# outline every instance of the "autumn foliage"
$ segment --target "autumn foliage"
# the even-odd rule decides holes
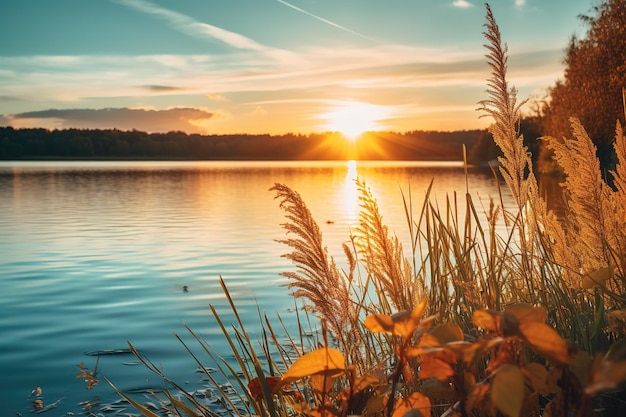
[[[266,378],[273,394],[285,398],[284,388],[289,385],[290,405],[297,414],[309,416],[386,415],[397,417],[406,415],[423,416],[504,415],[512,417],[540,414],[554,416],[576,415],[584,416],[593,414],[593,397],[604,391],[614,389],[626,378],[626,361],[611,359],[626,353],[614,351],[609,355],[599,355],[594,358],[575,348],[546,323],[547,313],[544,308],[525,305],[513,305],[503,311],[479,310],[473,314],[473,321],[481,337],[468,341],[460,326],[447,323],[434,326],[435,317],[422,317],[425,307],[423,302],[412,311],[391,315],[370,315],[365,320],[365,325],[371,332],[387,334],[395,352],[390,372],[382,375],[371,372],[356,376],[354,366],[349,364],[341,352],[329,347],[322,347],[298,358],[280,378],[272,377]],[[249,386],[254,397],[261,401],[256,378]],[[302,395],[293,396],[295,390]]]

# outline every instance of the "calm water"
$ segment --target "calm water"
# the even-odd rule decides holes
[[[88,392],[83,381],[76,378],[79,362],[92,369],[97,359],[85,352],[126,348],[129,340],[177,382],[192,389],[200,383],[196,367],[174,336],[177,332],[188,339],[181,320],[205,337],[215,350],[227,356],[229,352],[210,316],[209,304],[231,318],[217,279],[222,275],[251,330],[258,321],[257,305],[272,318],[278,311],[288,324],[296,320],[280,272],[294,269],[281,255],[289,249],[274,241],[285,236],[279,225],[285,219],[269,188],[276,182],[287,184],[301,194],[319,223],[330,252],[343,260],[341,246],[356,223],[358,206],[353,178],[360,177],[371,187],[388,226],[404,239],[406,230],[401,191],[411,190],[415,207],[420,207],[427,184],[433,179],[438,201],[444,205],[446,194],[465,193],[465,170],[457,164],[357,162],[63,162],[0,162],[0,409],[3,415],[27,414],[31,409],[31,390],[42,387],[44,404],[62,400],[50,414],[62,416],[69,412],[80,413],[79,402],[99,397],[103,402],[118,399],[104,382]],[[132,355],[101,355],[98,370],[123,389],[159,387],[160,382],[136,363]],[[470,191],[488,206],[488,196],[498,196],[492,173],[470,169]]]

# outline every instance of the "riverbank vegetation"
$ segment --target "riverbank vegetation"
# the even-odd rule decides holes
[[[343,416],[564,416],[621,415],[624,408],[623,382],[626,376],[626,137],[619,121],[614,131],[615,168],[609,172],[611,186],[606,182],[594,144],[580,119],[572,118],[567,139],[545,137],[545,143],[565,176],[566,213],[560,218],[548,210],[534,174],[533,161],[519,129],[521,103],[506,78],[507,52],[491,10],[487,5],[487,61],[492,71],[481,110],[495,121],[489,131],[501,154],[498,174],[513,197],[513,207],[494,197],[485,213],[474,204],[471,189],[463,196],[450,196],[444,201],[433,201],[426,189],[419,205],[413,206],[414,196],[407,192],[404,206],[410,238],[407,248],[385,225],[374,195],[364,182],[358,182],[361,203],[358,226],[344,245],[345,260],[330,257],[318,226],[298,192],[280,183],[271,189],[286,215],[286,257],[294,262],[295,270],[283,273],[295,298],[305,303],[299,310],[299,332],[288,332],[290,343],[280,343],[277,335],[285,330],[260,312],[260,328],[250,333],[237,315],[236,300],[231,299],[225,282],[221,282],[231,306],[235,323],[225,323],[214,308],[212,314],[232,348],[235,360],[227,361],[215,354],[204,340],[190,329],[203,357],[180,339],[214,386],[222,408],[212,408],[162,374],[157,366],[133,349],[137,356],[172,388],[156,398],[165,414],[183,416],[235,415],[336,417]],[[205,355],[232,385],[223,385],[204,363]],[[156,417],[157,413],[120,391],[143,415]],[[496,232],[496,225],[504,222],[506,233]]]

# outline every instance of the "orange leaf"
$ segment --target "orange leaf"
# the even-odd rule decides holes
[[[524,322],[519,324],[519,330],[529,346],[536,352],[551,361],[561,365],[568,364],[571,360],[569,353],[567,342],[552,328],[545,323],[533,322]]]
[[[468,363],[470,363],[479,358],[490,348],[502,342],[503,338],[495,338],[491,339],[482,339],[473,343],[461,341],[457,342],[453,342],[446,344],[446,348],[454,353],[458,360]]]
[[[413,392],[409,397],[405,398],[399,400],[395,407],[392,417],[402,417],[406,415],[410,412],[415,410],[419,413],[418,415],[422,417],[430,417],[430,413],[431,405],[430,399],[424,395],[418,392]]]
[[[420,364],[420,379],[436,378],[437,379],[444,382],[454,375],[454,371],[453,367],[456,361],[456,357],[452,352],[444,350],[423,355]]]
[[[422,315],[426,306],[426,299],[425,299],[409,313],[405,312],[394,314],[392,317],[394,324],[393,334],[402,336],[405,340],[411,338],[414,332],[418,329]]]
[[[422,347],[418,346],[409,346],[404,348],[404,354],[407,359],[412,359],[417,357],[421,355],[430,354],[430,353],[442,351],[444,349],[441,347]]]
[[[373,386],[377,386],[381,384],[380,378],[370,373],[366,373],[366,374],[358,378],[355,382],[352,388],[354,392],[358,392]]]
[[[365,325],[371,332],[387,332],[401,336],[406,340],[410,338],[413,334],[420,326],[420,321],[426,305],[426,298],[421,303],[410,312],[406,311],[398,312],[391,316],[382,314],[371,315],[365,318]]]
[[[392,333],[394,328],[394,323],[392,318],[388,315],[380,314],[373,315],[367,316],[364,323],[367,329],[373,332],[387,332]]]
[[[491,400],[498,410],[509,417],[519,417],[522,408],[524,397],[524,377],[521,371],[514,365],[507,364],[497,369],[495,375],[491,388]]]
[[[330,377],[335,377],[341,374],[345,371],[345,362],[342,353],[337,350],[330,348],[322,348],[306,354],[297,359],[283,375],[281,385],[300,379],[304,377],[318,374]]]
[[[315,391],[321,393],[327,393],[331,391],[334,385],[334,378],[328,376],[323,374],[313,374],[308,380],[310,387]]]
[[[248,388],[253,398],[257,398],[261,396],[262,394],[262,390],[260,381],[261,380],[257,377],[251,380],[250,380],[248,384]]]
[[[534,307],[528,304],[522,303],[518,303],[520,304],[515,304],[508,307],[504,310],[504,313],[510,314],[516,318],[518,322],[522,323],[528,321],[544,323],[547,319],[547,311],[542,307]]]
[[[478,327],[490,331],[497,332],[499,328],[499,324],[501,313],[496,312],[491,310],[477,310],[473,312],[472,318],[472,322]]]
[[[547,395],[552,393],[550,388],[549,379],[549,374],[547,369],[543,365],[533,362],[526,365],[522,371],[529,380],[535,391],[542,395]]]
[[[464,338],[463,330],[457,325],[450,323],[445,323],[436,327],[430,331],[431,335],[438,339],[441,344],[445,344],[451,342],[455,342],[462,341]]]
[[[417,344],[417,346],[422,347],[437,347],[441,346],[441,344],[439,340],[431,334],[429,333],[422,333]]]
[[[579,350],[571,355],[571,361],[569,364],[569,370],[577,377],[579,381],[583,382],[589,380],[589,374],[591,366],[593,359],[587,352],[580,350]],[[555,384],[558,381],[554,381]]]
[[[256,398],[260,397],[263,393],[260,379],[257,377],[251,380],[250,380],[248,384],[248,388],[253,397]],[[269,376],[265,378],[265,380],[270,392],[274,392],[275,388],[281,385],[281,378],[279,377]]]
[[[483,409],[487,402],[488,394],[490,389],[490,385],[485,382],[479,382],[472,387],[468,396],[467,403],[467,410],[478,409]]]

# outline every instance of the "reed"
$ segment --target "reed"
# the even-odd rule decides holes
[[[610,412],[612,405],[622,406],[616,394],[626,377],[625,251],[626,235],[626,137],[617,125],[615,147],[619,163],[613,173],[613,188],[602,179],[592,143],[578,121],[572,120],[573,139],[563,142],[546,137],[566,175],[563,185],[569,204],[562,220],[549,211],[539,191],[529,154],[518,131],[521,104],[507,81],[507,50],[491,10],[487,4],[485,39],[491,75],[481,109],[495,120],[490,132],[503,153],[497,173],[514,198],[515,206],[506,208],[501,199],[492,201],[487,209],[477,207],[468,188],[464,196],[449,195],[441,206],[430,198],[431,186],[425,192],[423,204],[415,211],[410,190],[403,198],[410,239],[408,250],[386,227],[376,199],[365,183],[357,179],[360,207],[358,227],[343,248],[348,268],[343,271],[324,245],[320,229],[298,192],[281,183],[270,188],[286,215],[284,244],[291,250],[284,256],[292,261],[295,269],[284,273],[288,289],[301,304],[297,329],[280,329],[290,335],[289,349],[279,344],[275,326],[259,313],[260,340],[252,340],[237,314],[237,308],[222,280],[222,286],[236,319],[230,329],[213,307],[213,314],[236,359],[229,362],[213,352],[201,336],[187,328],[203,354],[202,358],[178,338],[218,390],[221,412],[233,415],[337,417],[351,415],[384,416],[459,416],[480,415],[517,417],[522,415],[579,416]],[[179,396],[167,392],[160,399],[163,409],[173,416],[214,416],[216,411],[179,387],[131,346],[132,351]],[[216,365],[223,378],[233,382],[234,391],[224,388],[203,365],[205,357]],[[304,346],[312,327],[320,328],[311,344]],[[134,402],[141,414],[152,416],[154,412]],[[496,232],[503,221],[506,232]]]

